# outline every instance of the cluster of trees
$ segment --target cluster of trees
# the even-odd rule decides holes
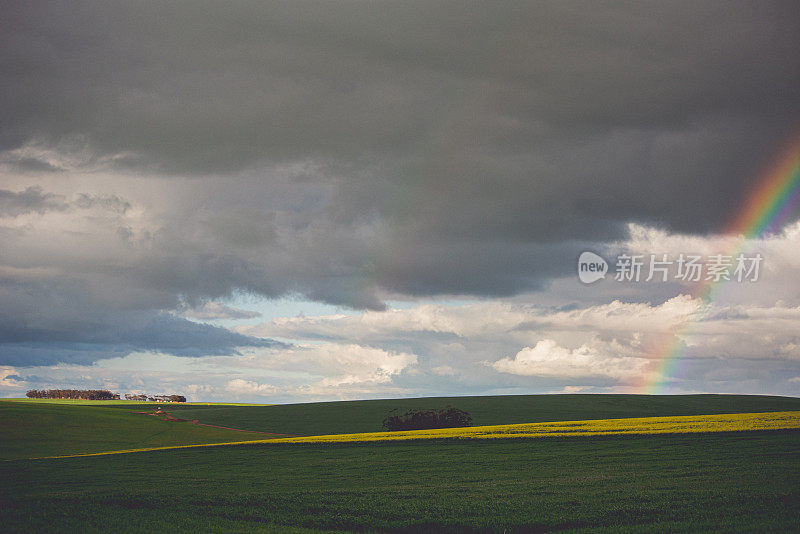
[[[383,421],[383,428],[390,431],[464,427],[470,426],[472,422],[472,417],[465,411],[449,406],[438,410],[428,410],[412,409],[401,415],[397,413],[397,410],[392,410]]]
[[[26,393],[27,398],[71,399],[90,400],[120,400],[120,395],[107,390],[86,390],[64,389],[51,389],[49,390],[31,390]]]
[[[149,396],[145,394],[141,394],[137,395],[125,394],[125,400],[147,401],[156,402],[186,402],[185,396],[179,395],[157,395]]]
[[[120,395],[107,390],[86,390],[64,389],[51,389],[49,390],[31,390],[26,393],[27,398],[56,399],[104,400],[120,400]],[[133,400],[157,402],[186,402],[186,397],[181,395],[158,395],[150,396],[143,394],[137,395],[125,394],[125,400]]]

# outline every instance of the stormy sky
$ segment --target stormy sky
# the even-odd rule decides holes
[[[755,283],[729,284],[707,311],[686,283],[580,283],[574,270],[581,251],[708,254],[731,250],[726,233],[774,159],[800,133],[800,7],[794,2],[284,2],[33,2],[2,2],[0,39],[0,395],[13,396],[41,387],[108,387],[118,392],[183,393],[196,400],[299,400],[503,392],[638,391],[670,336],[683,336],[685,362],[664,390],[800,394],[800,211],[790,212],[784,225],[744,247],[764,254],[763,276]]]

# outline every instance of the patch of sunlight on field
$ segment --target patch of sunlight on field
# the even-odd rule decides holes
[[[268,444],[301,443],[368,442],[439,439],[491,439],[618,435],[725,432],[800,429],[800,411],[710,415],[633,418],[535,423],[407,431],[362,433],[267,439],[172,446],[152,447],[73,455],[33,457],[28,459],[62,458],[155,451],[160,450],[206,447]]]

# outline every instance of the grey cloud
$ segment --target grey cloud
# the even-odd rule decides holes
[[[229,172],[260,164],[312,160],[365,170],[340,185],[345,198],[368,202],[402,229],[423,219],[426,231],[536,239],[613,230],[615,220],[654,220],[681,229],[704,231],[718,227],[739,201],[765,157],[797,123],[800,94],[800,59],[795,40],[799,15],[795,4],[774,2],[754,6],[723,3],[654,3],[586,5],[567,2],[469,7],[446,2],[381,4],[277,3],[175,3],[168,6],[124,3],[18,4],[6,9],[3,62],[9,81],[3,96],[2,136],[7,148],[17,148],[30,139],[55,143],[74,137],[84,139],[98,155],[137,154],[132,163],[139,168],[194,174]],[[401,193],[400,209],[375,205],[375,196]]]
[[[188,308],[181,313],[182,316],[190,318],[203,320],[216,319],[242,319],[259,317],[261,314],[258,312],[233,308],[217,302],[205,302],[200,306]]]
[[[102,323],[77,324],[76,330],[69,332],[3,331],[2,339],[9,341],[0,343],[0,364],[22,366],[36,366],[66,363],[87,365],[97,360],[124,356],[137,351],[158,351],[180,356],[200,356],[237,354],[237,347],[280,347],[285,345],[268,339],[252,337],[234,333],[226,329],[205,324],[200,324],[166,314],[139,314],[124,316],[110,316]]]
[[[22,173],[29,172],[39,173],[44,172],[56,172],[62,169],[53,165],[48,162],[32,157],[6,157],[4,163],[12,168],[12,169]]]
[[[35,185],[19,191],[0,189],[0,217],[5,216],[14,217],[21,214],[30,213],[42,214],[48,211],[64,211],[70,209],[81,209],[85,210],[97,207],[107,211],[114,211],[123,213],[130,208],[130,204],[114,195],[100,195],[78,194],[74,200],[68,200],[62,195],[45,192],[41,186]]]
[[[15,192],[10,190],[0,189],[0,215],[11,216],[13,217],[21,214],[33,212],[40,213],[50,210],[64,210],[68,207],[63,197],[50,193],[45,193],[40,186],[31,186],[22,191]]]
[[[62,332],[89,333],[109,315],[120,325],[132,314],[153,314],[226,297],[238,290],[273,298],[289,294],[353,307],[381,309],[387,296],[471,295],[504,297],[542,288],[571,272],[578,252],[622,237],[630,220],[695,234],[724,228],[757,177],[800,119],[800,54],[795,33],[800,17],[795,3],[547,3],[459,4],[447,2],[350,3],[309,2],[235,3],[26,2],[2,6],[0,61],[5,80],[0,91],[0,155],[18,166],[4,171],[1,214],[69,212],[71,221],[0,227],[1,318],[4,340],[60,339]]]
[[[745,312],[741,310],[731,309],[725,309],[713,314],[709,314],[709,315],[703,318],[703,321],[709,322],[713,321],[730,320],[745,320],[753,318]]]
[[[131,207],[130,203],[122,199],[115,195],[99,195],[79,194],[77,198],[74,202],[74,206],[81,209],[89,209],[93,207],[99,207],[106,211],[122,213],[123,214]]]

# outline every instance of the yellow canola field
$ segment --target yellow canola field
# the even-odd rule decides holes
[[[445,429],[327,435],[289,438],[274,438],[261,440],[155,447],[57,456],[37,457],[28,459],[43,459],[97,456],[175,449],[244,445],[295,443],[363,442],[453,438],[462,439],[541,438],[545,437],[685,433],[800,429],[800,411],[781,412],[631,418],[515,424]]]
[[[682,433],[740,431],[790,429],[800,429],[800,411],[780,412],[633,418],[552,422],[499,425],[461,428],[347,434],[271,439],[270,443],[358,442],[452,438],[479,439],[516,438],[536,438],[558,436],[585,436],[604,435]]]

